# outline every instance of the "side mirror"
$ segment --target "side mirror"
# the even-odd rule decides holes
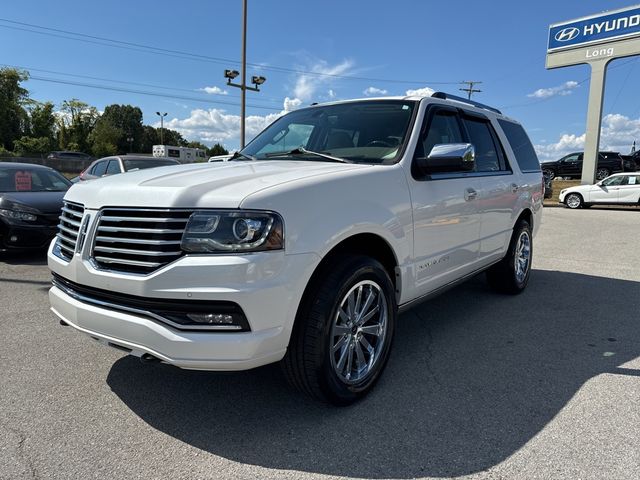
[[[475,149],[473,145],[468,143],[453,143],[449,144],[436,144],[427,157],[417,157],[417,165],[423,173],[436,173],[467,172],[472,171],[475,167]]]

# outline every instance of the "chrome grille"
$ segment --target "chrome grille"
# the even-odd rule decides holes
[[[59,217],[58,231],[57,236],[57,244],[59,247],[59,253],[64,259],[69,260],[72,258],[75,252],[80,228],[84,212],[84,206],[82,205],[69,202],[63,202],[62,213]]]
[[[184,255],[180,247],[182,235],[192,211],[148,209],[122,209],[108,208],[101,211],[95,234],[92,256],[98,267],[114,271],[145,274],[150,273]]]

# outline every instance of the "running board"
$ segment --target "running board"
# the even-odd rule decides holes
[[[403,304],[398,307],[398,312],[403,313],[418,305],[435,297],[436,297],[450,289],[457,286],[475,276],[485,271],[502,260],[502,259],[495,261],[488,265],[474,271],[454,281],[444,285],[424,295]]]

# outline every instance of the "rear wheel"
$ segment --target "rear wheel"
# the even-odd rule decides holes
[[[507,254],[500,262],[488,269],[486,274],[489,285],[495,290],[501,293],[514,294],[519,294],[526,288],[530,274],[533,251],[533,244],[531,228],[529,224],[526,220],[520,220],[514,229]]]
[[[555,177],[555,171],[551,169],[542,169],[543,176],[548,179],[552,181]]]
[[[605,168],[598,168],[596,172],[596,179],[598,180],[602,180],[607,177],[611,175],[611,171],[609,169]]]
[[[577,209],[583,206],[583,201],[582,196],[576,193],[569,193],[565,199],[565,203],[569,208],[573,209]]]
[[[356,255],[336,258],[332,265],[337,266],[309,287],[298,313],[288,351],[282,362],[283,369],[287,378],[292,385],[313,397],[338,405],[347,405],[366,395],[377,381],[385,366],[389,355],[396,323],[397,309],[393,285],[384,267],[377,261],[368,257]]]

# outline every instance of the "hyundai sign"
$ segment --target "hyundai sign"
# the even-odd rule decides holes
[[[551,25],[549,29],[548,52],[552,52],[612,40],[640,36],[640,4],[636,6],[570,21]]]

